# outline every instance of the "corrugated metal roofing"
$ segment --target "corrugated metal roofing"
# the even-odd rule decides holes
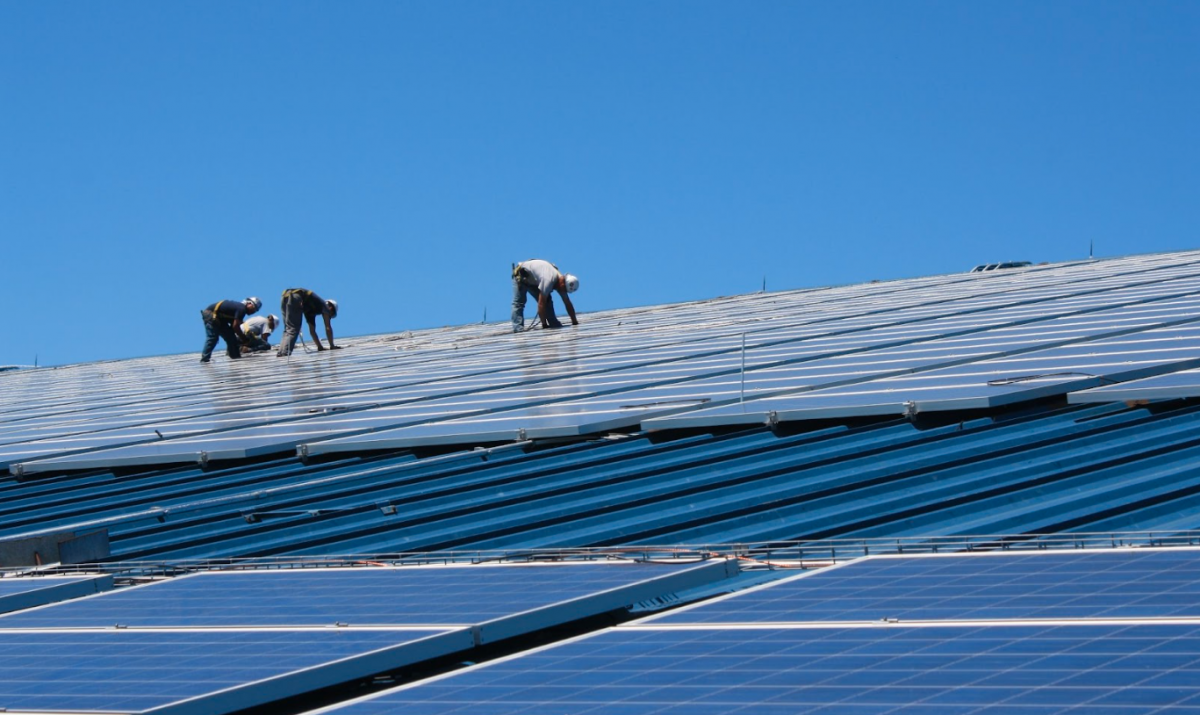
[[[791,435],[766,429],[656,441],[647,436],[573,444],[527,452],[517,447],[473,451],[421,459],[402,453],[307,465],[292,459],[211,471],[178,468],[119,475],[107,473],[7,484],[0,538],[58,529],[108,529],[113,560],[414,552],[465,549],[509,550],[636,545],[705,545],[847,539],[1050,534],[1068,532],[1145,530],[1168,533],[1200,529],[1200,405],[1162,411],[1106,405],[1065,408],[1005,419],[981,418],[924,429],[902,420],[858,427],[840,426]]]

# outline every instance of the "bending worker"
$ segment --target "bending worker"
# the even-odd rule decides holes
[[[315,321],[316,315],[322,315],[324,319],[324,326],[330,349],[341,349],[334,342],[334,335],[330,321],[337,316],[338,310],[337,302],[333,300],[325,300],[310,290],[299,288],[291,288],[282,293],[281,309],[285,331],[276,353],[278,357],[283,357],[291,354],[302,327],[302,319],[306,320],[313,341],[319,351],[325,349],[317,336]]]
[[[257,312],[261,306],[261,301],[256,297],[249,297],[243,301],[225,300],[217,302],[203,309],[201,313],[205,328],[206,338],[200,361],[208,363],[219,338],[225,340],[227,355],[232,359],[241,358],[240,345],[241,326],[244,316]]]
[[[264,352],[271,348],[268,340],[270,335],[280,323],[280,319],[273,314],[265,317],[257,316],[250,318],[241,324],[242,350],[243,354],[251,352]]]
[[[574,308],[568,294],[577,291],[579,279],[573,275],[560,273],[556,266],[544,260],[533,259],[525,261],[514,266],[512,275],[513,281],[512,326],[514,333],[524,330],[524,312],[527,294],[532,293],[537,298],[538,314],[542,328],[559,328],[564,327],[555,315],[551,290],[557,291],[561,297],[573,325],[579,325]]]

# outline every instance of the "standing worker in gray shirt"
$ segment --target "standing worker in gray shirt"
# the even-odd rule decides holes
[[[562,299],[573,325],[578,325],[576,314],[568,294],[577,291],[579,279],[573,275],[560,273],[556,266],[544,260],[533,259],[516,264],[512,273],[513,284],[512,323],[513,333],[520,332],[524,329],[524,312],[527,294],[531,293],[537,298],[538,314],[542,328],[559,328],[564,327],[555,315],[552,295],[549,291],[557,291]]]
[[[329,349],[334,350],[341,348],[334,344],[334,335],[330,321],[338,315],[338,305],[336,301],[323,299],[309,289],[293,288],[283,291],[281,302],[281,309],[285,331],[276,353],[277,357],[289,356],[301,331],[302,320],[306,320],[313,341],[319,352],[325,349],[317,335],[315,321],[317,315],[323,316],[326,335],[329,342]]]

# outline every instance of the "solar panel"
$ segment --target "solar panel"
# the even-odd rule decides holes
[[[341,682],[349,672],[365,675],[470,648],[473,640],[468,630],[361,630],[328,628],[299,631],[247,630],[109,630],[41,632],[0,631],[0,702],[7,711],[44,711],[82,713],[140,713],[161,707],[177,713],[226,713]]]
[[[840,715],[899,713],[964,713],[1022,715],[1075,712],[1193,713],[1200,709],[1200,619],[1200,551],[1160,550],[870,558],[762,586],[676,611],[315,711],[342,715],[433,714],[479,712],[500,715],[605,712],[656,715],[819,712]],[[986,621],[965,621],[984,613]]]
[[[490,715],[559,715],[563,713],[604,712],[644,715],[691,715],[828,713],[832,715],[882,715],[886,713],[966,713],[1020,715],[1072,712],[1189,713],[1200,707],[1200,624],[1160,624],[1156,625],[954,626],[766,627],[752,630],[714,628],[621,628],[314,712],[347,715],[434,714],[484,712]]]
[[[360,679],[537,630],[631,606],[736,575],[733,561],[712,560],[701,563],[591,563],[282,569],[201,573],[0,617],[0,708],[23,710],[220,715]]]
[[[1048,551],[1028,553],[897,557],[877,556],[809,573],[765,587],[647,619],[655,624],[698,624],[908,620],[1006,620],[1108,618],[1200,618],[1200,550],[1180,549],[1134,551]]]
[[[720,559],[700,564],[604,562],[563,565],[460,565],[390,568],[380,567],[207,572],[120,590],[97,597],[0,617],[0,629],[29,628],[139,627],[312,627],[338,624],[360,626],[423,626],[477,624],[614,590],[623,602],[642,600],[634,592],[640,589],[653,596],[730,576],[727,563]]]
[[[113,578],[109,575],[95,575],[93,576],[37,576],[0,578],[0,614],[10,612],[108,590],[113,587]]]

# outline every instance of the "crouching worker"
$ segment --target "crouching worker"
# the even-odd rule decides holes
[[[293,288],[283,291],[281,305],[284,328],[284,334],[276,354],[279,357],[289,356],[301,331],[302,321],[306,321],[313,341],[319,351],[325,349],[317,335],[315,321],[317,314],[324,318],[324,326],[330,349],[341,349],[334,342],[334,335],[330,321],[337,316],[338,306],[336,301],[323,299],[312,291],[300,288]]]
[[[241,352],[245,354],[253,352],[264,352],[270,350],[269,337],[281,320],[273,314],[265,317],[257,316],[250,318],[241,324],[241,333],[242,339]]]
[[[562,328],[562,324],[555,315],[552,291],[558,292],[569,315],[573,325],[578,325],[574,307],[568,295],[578,289],[579,279],[571,274],[561,274],[555,265],[543,260],[533,259],[515,265],[512,272],[513,286],[513,298],[511,319],[513,333],[520,332],[524,329],[524,312],[527,294],[532,294],[536,298],[538,317],[543,328]]]
[[[227,355],[232,359],[241,358],[241,327],[243,318],[258,311],[262,302],[256,297],[250,297],[243,301],[225,300],[216,302],[201,311],[206,334],[206,340],[202,351],[201,362],[209,362],[213,351],[219,339],[225,340]]]

